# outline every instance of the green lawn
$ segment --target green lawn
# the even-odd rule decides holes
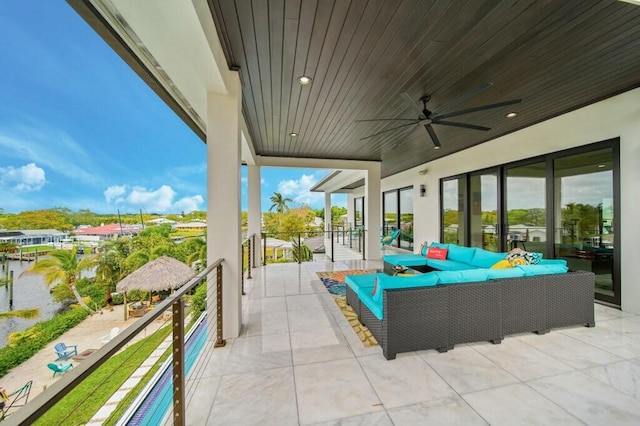
[[[55,424],[74,425],[86,424],[91,418],[121,386],[141,364],[171,332],[170,326],[166,326],[150,336],[132,345],[119,354],[112,357],[60,401],[34,424],[43,426]]]

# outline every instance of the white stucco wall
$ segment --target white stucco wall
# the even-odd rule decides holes
[[[464,151],[420,166],[384,179],[382,183],[382,191],[414,185],[414,238],[416,251],[422,241],[438,241],[440,225],[439,179],[459,174],[605,140],[620,136],[621,224],[616,228],[621,242],[621,288],[622,310],[640,315],[640,282],[635,266],[637,255],[636,238],[640,237],[640,189],[636,188],[640,181],[640,89],[636,89],[552,119]],[[419,184],[426,184],[427,192],[425,198],[419,195]],[[352,196],[361,196],[362,192],[359,188],[350,197],[349,209],[352,209]],[[429,169],[425,176],[418,173],[423,169]],[[521,109],[526,109],[526,100]]]

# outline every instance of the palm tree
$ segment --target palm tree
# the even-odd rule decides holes
[[[288,202],[293,202],[293,200],[289,198],[283,198],[282,194],[274,191],[274,195],[270,197],[270,201],[273,203],[269,209],[270,212],[275,208],[277,213],[283,213],[289,209],[287,205]]]
[[[77,247],[70,250],[55,250],[51,252],[49,256],[37,261],[24,271],[23,274],[38,274],[43,275],[47,286],[62,284],[70,288],[79,304],[93,314],[94,311],[87,306],[80,295],[76,287],[76,283],[82,271],[94,267],[97,263],[97,258],[94,256],[87,256],[78,261],[77,252]]]

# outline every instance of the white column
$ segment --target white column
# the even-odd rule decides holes
[[[381,226],[381,173],[380,164],[376,164],[368,169],[365,179],[365,227],[366,231],[365,238],[365,256],[367,260],[380,260],[382,256],[380,244]]]
[[[326,192],[324,193],[325,197],[325,205],[324,209],[325,223],[325,231],[330,232],[332,228],[331,218],[332,220],[331,211],[331,194],[330,192]]]
[[[258,266],[261,264],[261,257],[262,253],[261,248],[261,170],[259,166],[253,165],[248,165],[248,235],[256,234],[254,251],[255,265]]]
[[[232,86],[229,94],[207,93],[207,184],[208,188],[207,217],[207,259],[209,264],[223,257],[223,338],[234,338],[239,335],[241,323],[241,194],[241,151],[240,132],[241,106],[241,90],[238,76],[236,72],[232,76]],[[209,282],[208,293],[209,300],[216,300],[216,287]],[[210,318],[215,319],[215,315],[209,312]]]

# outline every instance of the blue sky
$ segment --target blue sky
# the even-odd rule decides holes
[[[64,1],[33,0],[16,2],[0,2],[0,133],[0,207],[6,212],[62,207],[91,210],[98,213],[132,212],[175,213],[206,209],[206,146],[144,83]],[[324,205],[324,195],[309,193],[308,189],[327,174],[326,170],[267,168],[262,170],[262,207],[265,212],[271,204],[268,198],[277,191],[299,203],[322,209]],[[332,204],[346,206],[346,196],[334,195]],[[246,171],[243,167],[243,190],[246,189]],[[246,196],[241,207],[246,210]]]

